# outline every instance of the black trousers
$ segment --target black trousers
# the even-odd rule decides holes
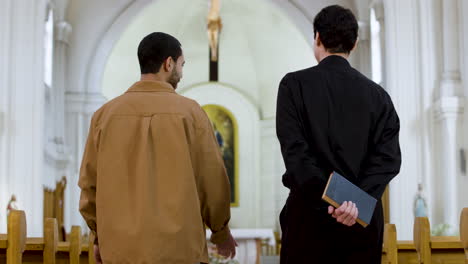
[[[381,264],[383,237],[383,212],[380,200],[376,207],[373,218],[369,226],[365,228],[356,223],[353,227],[348,227],[336,222],[327,212],[327,206],[324,202],[318,201],[309,201],[298,195],[290,194],[280,216],[280,220],[282,231],[282,246],[280,260],[280,264],[355,264]]]

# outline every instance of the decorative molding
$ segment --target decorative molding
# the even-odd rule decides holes
[[[66,107],[66,113],[83,113],[90,114],[94,112],[106,102],[107,100],[102,94],[94,93],[69,92],[68,92],[67,91],[65,95]]]
[[[4,112],[1,112],[0,110],[0,137],[2,137],[5,126],[6,128],[5,123],[5,116]]]
[[[55,24],[55,40],[61,42],[62,42],[68,45],[70,43],[70,39],[72,31],[72,26],[66,21],[60,21]]]
[[[98,43],[88,65],[85,80],[87,87],[86,86],[88,92],[96,93],[102,91],[102,80],[107,62],[110,55],[121,35],[133,19],[148,5],[157,2],[157,0],[141,0],[139,1],[133,1],[123,9],[113,22],[107,29]]]
[[[216,82],[217,85],[228,87],[243,96],[249,103],[253,105],[258,109],[262,108],[261,107],[256,101],[253,97],[244,90],[238,88],[228,83],[220,82]],[[207,81],[208,82],[204,82],[194,83],[184,87],[177,89],[177,92],[180,94],[188,93],[191,89],[196,88],[202,86],[213,84],[213,82]]]
[[[311,23],[313,23],[314,19],[315,18],[311,16],[306,12],[303,10],[307,10],[306,8],[295,0],[288,0],[284,2],[290,3],[290,4],[296,9]]]
[[[376,19],[381,23],[383,23],[385,16],[384,4],[382,0],[375,0],[370,4],[369,8],[374,9]]]
[[[60,139],[56,138],[55,138],[53,142],[48,142],[50,143],[46,144],[44,153],[45,155],[45,162],[53,167],[54,169],[59,170],[63,170],[67,169],[68,164],[71,162],[71,157],[66,154],[67,152],[63,143]]]
[[[365,21],[362,20],[358,21],[359,29],[358,35],[359,41],[368,41],[370,38],[370,25],[369,21]]]
[[[55,12],[55,3],[53,1],[49,0],[48,2],[47,0],[44,16],[44,21],[47,21],[49,14],[50,11]]]
[[[261,124],[260,122],[261,127],[261,131],[262,137],[276,137],[276,120],[274,119],[269,119],[265,120],[261,120]]]
[[[464,113],[465,102],[464,98],[454,96],[452,97],[444,97],[440,98],[437,102],[434,103],[434,117],[436,121],[441,121],[450,118],[454,118]]]

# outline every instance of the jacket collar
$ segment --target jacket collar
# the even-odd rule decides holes
[[[334,55],[330,55],[320,61],[319,65],[324,66],[326,66],[334,68],[347,68],[351,67],[351,66],[347,59],[343,58],[342,56]]]
[[[173,87],[169,83],[158,81],[138,81],[126,91],[126,93],[133,92],[164,92],[175,93],[175,91]]]

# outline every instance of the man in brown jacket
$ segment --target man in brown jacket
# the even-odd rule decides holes
[[[227,257],[234,257],[236,243],[232,237],[228,225],[230,218],[230,194],[229,181],[210,121],[197,103],[174,92],[182,76],[182,69],[185,62],[180,42],[166,33],[152,33],[143,39],[138,48],[138,56],[142,75],[141,80],[133,85],[126,93],[107,103],[94,114],[92,121],[81,168],[79,183],[81,189],[80,212],[98,239],[95,247],[97,263],[150,263],[179,264],[208,263],[205,225],[212,229],[211,241],[217,245],[218,252]]]

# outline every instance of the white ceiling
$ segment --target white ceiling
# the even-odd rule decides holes
[[[246,96],[259,107],[260,111],[265,118],[274,117],[277,90],[279,81],[287,72],[309,67],[316,64],[311,45],[304,36],[288,18],[286,14],[275,5],[266,0],[233,0],[222,1],[221,12],[223,27],[220,43],[220,69],[219,76],[220,82],[227,83]],[[103,93],[109,99],[119,95],[139,78],[139,69],[136,53],[139,42],[146,35],[155,31],[162,31],[173,35],[181,41],[186,59],[186,65],[184,69],[184,78],[179,86],[181,91],[192,85],[208,81],[208,43],[206,31],[206,17],[208,10],[208,0],[159,0],[145,8],[127,28],[115,46],[109,58],[105,71],[103,81]]]

